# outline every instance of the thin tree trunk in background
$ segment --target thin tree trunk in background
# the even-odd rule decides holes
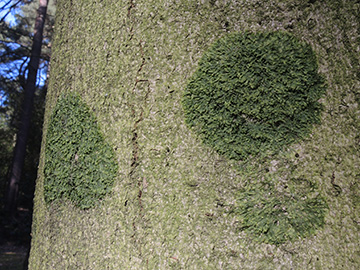
[[[24,164],[26,152],[26,146],[30,127],[33,108],[33,104],[36,86],[36,79],[39,65],[41,50],[43,36],[43,32],[46,15],[48,0],[40,0],[35,23],[34,36],[30,60],[27,68],[28,70],[28,75],[24,91],[25,92],[20,121],[20,126],[17,134],[17,138],[14,152],[13,161],[10,173],[7,192],[5,198],[5,210],[12,215],[16,213],[17,205],[17,201],[20,181]]]

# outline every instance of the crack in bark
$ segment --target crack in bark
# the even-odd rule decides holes
[[[138,215],[135,216],[132,224],[134,232],[132,236],[134,238],[137,230],[136,225],[137,221],[143,219],[142,191],[142,187],[143,179],[137,173],[140,162],[139,161],[139,145],[138,141],[139,135],[139,126],[144,118],[144,111],[150,90],[150,85],[148,79],[140,79],[140,73],[145,65],[146,61],[144,54],[143,47],[143,42],[141,39],[139,42],[140,53],[142,61],[136,73],[135,82],[131,90],[134,96],[140,95],[136,93],[137,86],[142,83],[146,83],[145,89],[145,93],[143,97],[141,102],[136,103],[136,101],[132,102],[130,101],[128,105],[131,111],[131,116],[133,120],[132,137],[131,139],[132,147],[131,167],[130,169],[129,176],[133,183],[136,183],[138,187],[138,191],[137,198],[140,209]],[[130,5],[128,14],[131,14],[131,9],[134,7]],[[136,113],[136,105],[138,105],[140,112]],[[139,253],[141,257],[141,247],[139,244]]]
[[[134,7],[135,9],[135,2],[132,0],[130,0],[129,3],[128,11],[127,15],[130,19],[131,15],[131,11]]]
[[[131,112],[131,117],[133,120],[133,124],[131,132],[132,134],[131,140],[132,148],[131,160],[129,176],[132,183],[137,186],[138,190],[137,195],[137,199],[139,207],[139,211],[137,215],[135,215],[132,221],[133,233],[132,238],[134,239],[134,243],[138,246],[139,255],[142,256],[141,244],[141,240],[136,238],[138,228],[135,226],[143,220],[143,208],[142,201],[144,177],[142,177],[139,171],[140,160],[139,156],[140,152],[139,145],[139,127],[144,118],[144,111],[150,90],[150,84],[148,79],[141,79],[141,73],[146,63],[146,59],[144,55],[143,44],[146,44],[140,39],[138,44],[141,58],[141,62],[136,72],[135,79],[132,89],[130,90],[132,99],[127,102]],[[136,21],[133,12],[136,6],[135,2],[134,0],[130,0],[127,12],[127,17],[128,17],[130,26],[129,31],[129,42],[137,38],[134,31]],[[142,84],[147,84],[140,87],[138,87]],[[137,98],[140,97],[140,100]]]
[[[135,22],[133,18],[132,17],[132,13],[131,13],[132,11],[135,7],[135,2],[132,0],[129,1],[128,13],[127,11],[127,16],[129,19],[131,23],[130,30],[130,36],[129,40],[132,40],[134,35],[134,30],[133,32]]]
[[[137,118],[135,107],[134,109],[134,104],[129,104],[129,105],[131,109],[131,115],[134,120],[135,120],[134,123],[132,131],[132,147],[133,145],[132,158],[130,176],[131,177],[134,175],[135,171],[139,164],[139,157],[138,134],[138,127],[141,122],[143,119],[144,110],[142,106],[140,106],[140,110],[141,110],[139,115]],[[142,41],[140,40],[139,44],[142,61],[139,68],[137,72],[135,82],[132,91],[134,93],[139,83],[147,83],[147,90],[144,97],[143,104],[144,105],[146,105],[146,100],[147,100],[150,89],[149,81],[146,79],[139,79],[139,75],[145,64],[146,60],[144,56],[144,54],[142,46]]]

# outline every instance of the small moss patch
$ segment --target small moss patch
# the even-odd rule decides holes
[[[198,132],[205,143],[215,148],[219,153],[236,160],[244,159],[251,155],[272,153],[307,136],[310,132],[313,124],[320,122],[321,105],[318,101],[325,91],[324,80],[318,73],[317,61],[314,53],[309,45],[284,32],[253,33],[246,32],[228,34],[213,44],[205,53],[199,62],[199,66],[187,85],[183,100],[183,105],[187,124]]]
[[[82,209],[86,209],[92,207],[107,194],[109,193],[117,174],[117,165],[112,148],[105,142],[94,117],[87,106],[83,103],[78,95],[72,94],[68,94],[59,98],[51,117],[46,139],[45,168],[44,170],[45,178],[44,190],[46,203],[50,203],[65,198],[69,199],[77,206]]]
[[[240,191],[235,212],[239,218],[240,222],[240,229],[245,231],[253,235],[256,241],[278,245],[288,241],[292,241],[315,234],[316,230],[324,225],[326,211],[328,207],[324,199],[316,191],[316,186],[311,182],[305,179],[293,179],[286,184],[282,186],[271,180],[266,180],[256,184],[249,185]]]

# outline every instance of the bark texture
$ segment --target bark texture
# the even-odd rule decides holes
[[[358,4],[347,1],[276,1],[223,1],[167,0],[121,1],[117,0],[91,1],[58,0],[57,17],[45,117],[43,146],[36,189],[30,268],[34,270],[47,269],[298,269],[359,269],[359,211],[358,174],[359,162],[356,153],[359,149],[356,131],[359,126],[358,94],[354,89],[360,89],[353,63],[359,63],[358,48],[353,44],[358,36]],[[322,101],[325,107],[321,125],[317,126],[308,140],[293,147],[279,156],[247,163],[228,160],[202,144],[200,139],[185,125],[181,101],[187,83],[204,51],[217,39],[229,32],[246,31],[287,31],[311,44],[319,58],[320,70],[328,80],[328,94]],[[59,204],[46,205],[44,199],[44,179],[43,175],[46,137],[50,116],[60,93],[77,92],[95,114],[104,136],[116,153],[119,170],[112,193],[96,207],[85,211],[77,208],[66,200]],[[232,212],[240,189],[251,179],[259,179],[265,175],[276,177],[283,181],[289,178],[305,178],[315,182],[329,205],[325,226],[314,236],[278,246],[258,243],[254,237],[241,231],[241,221]],[[345,34],[349,38],[347,43],[342,41]]]

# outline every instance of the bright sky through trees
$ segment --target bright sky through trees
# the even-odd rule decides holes
[[[0,1],[0,17],[1,19],[5,16],[4,20],[10,24],[10,26],[13,26],[15,23],[15,18],[16,10],[14,9],[9,9],[12,5],[11,1],[1,0]]]
[[[16,15],[20,15],[24,16],[21,9],[21,5],[20,1],[0,0],[0,20],[4,20],[11,27],[15,27],[17,22]],[[19,60],[8,62],[0,62],[0,76],[7,78],[10,80],[15,80],[19,76],[20,72],[24,72],[28,64],[29,59],[25,56]],[[47,63],[40,63],[37,79],[37,85],[41,87],[45,84],[46,77],[47,71]],[[0,106],[3,106],[6,100],[6,96],[4,91],[0,87]],[[19,48],[21,46],[13,41],[8,43],[10,49],[14,50]],[[18,3],[17,7],[11,8],[15,3]],[[25,79],[27,76],[27,71],[25,71]],[[4,49],[1,50],[0,54],[2,54]],[[30,32],[31,36],[33,34]]]

